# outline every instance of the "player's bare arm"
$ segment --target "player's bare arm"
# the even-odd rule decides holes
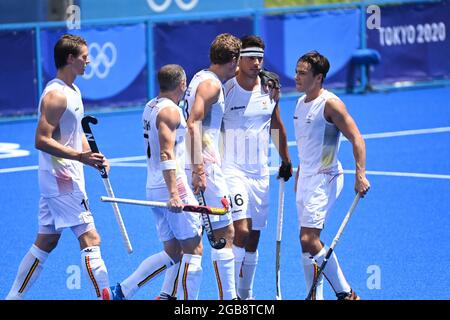
[[[203,162],[202,149],[202,134],[200,126],[204,118],[210,111],[211,106],[218,101],[221,90],[221,84],[216,81],[210,80],[206,80],[198,86],[194,103],[191,110],[187,123],[190,139],[189,143],[190,143],[189,151],[191,159],[192,169],[192,180],[193,190],[195,194],[205,190],[206,186],[206,180]]]
[[[178,111],[175,107],[167,107],[160,111],[157,117],[156,123],[158,130],[158,135],[160,146],[160,158],[161,162],[170,161],[175,161],[174,149],[176,137],[176,130],[180,123],[180,115]],[[172,169],[168,170],[163,170],[162,173],[168,189],[170,196],[168,203],[169,207],[169,210],[176,212],[182,212],[183,204],[178,192],[176,182],[176,169]]]
[[[57,91],[50,91],[43,99],[41,106],[41,113],[36,131],[35,140],[35,147],[40,150],[55,156],[78,161],[80,153],[73,149],[62,145],[57,141],[60,134],[59,131],[59,123],[61,118],[67,107],[67,101],[65,95]]]
[[[279,135],[278,139],[273,139],[273,142],[278,151],[283,162],[287,163],[291,163],[287,142],[287,136],[285,127],[283,122],[281,118],[278,103],[274,109],[272,114],[271,121],[271,130],[277,130]]]
[[[83,152],[81,153],[74,149],[63,145],[58,142],[57,139],[59,135],[59,123],[61,118],[67,107],[67,101],[65,95],[55,90],[48,93],[43,99],[41,106],[41,115],[39,119],[35,137],[35,147],[42,151],[57,157],[73,160],[77,160],[85,164],[93,166],[103,165],[104,161],[103,155],[90,152]]]
[[[328,100],[326,103],[324,112],[326,120],[335,124],[345,137],[352,143],[353,149],[353,153],[356,165],[356,170],[355,191],[364,195],[370,189],[370,184],[365,173],[366,153],[365,142],[355,122],[348,112],[344,104],[341,100],[333,98]]]
[[[286,181],[288,181],[292,175],[293,171],[288,149],[287,140],[286,130],[283,122],[281,118],[278,103],[274,109],[272,113],[271,120],[271,133],[276,132],[275,136],[272,134],[272,140],[282,160],[282,162],[279,168],[278,179],[282,178]]]

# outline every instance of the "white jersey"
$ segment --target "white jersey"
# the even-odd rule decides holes
[[[270,138],[270,134],[271,118],[277,102],[271,100],[269,93],[265,93],[261,86],[256,87],[251,91],[244,90],[238,83],[236,78],[233,78],[224,84],[225,96],[225,111],[223,119],[224,136],[223,138],[222,167],[226,170],[238,171],[242,172],[246,175],[261,176],[265,176],[269,175],[268,157]]]
[[[224,96],[222,83],[215,73],[205,69],[196,73],[190,82],[185,96],[187,117],[188,117],[190,113],[195,100],[197,89],[200,83],[206,80],[211,79],[218,82],[222,88],[218,101],[210,107],[210,111],[206,114],[202,124],[202,137],[203,153],[202,153],[205,164],[216,163],[220,166],[220,158],[219,145],[220,133],[224,109]]]
[[[181,110],[174,102],[167,98],[161,98],[157,97],[148,102],[144,110],[142,118],[143,126],[145,149],[147,157],[147,188],[165,188],[166,184],[160,166],[160,146],[158,132],[156,125],[157,116],[161,110],[167,107],[175,107],[180,113],[180,124],[176,131],[176,137],[174,154],[177,165],[176,174],[177,178],[186,176],[185,169],[185,153],[186,149],[185,145],[186,123]]]
[[[320,173],[327,173],[334,174],[342,172],[342,167],[337,157],[340,143],[340,132],[336,126],[325,119],[324,113],[326,101],[331,98],[339,98],[335,95],[325,89],[317,98],[312,101],[305,103],[306,94],[298,99],[294,116],[295,137],[298,149],[298,155],[300,162],[300,174],[304,176],[314,175]]]
[[[83,167],[82,163],[78,161],[57,157],[39,150],[39,184],[42,197],[52,197],[70,193],[82,193],[86,196]],[[65,95],[67,100],[67,105],[66,109],[62,115],[57,129],[54,134],[54,139],[64,146],[72,148],[80,152],[82,151],[82,137],[83,133],[81,125],[81,120],[84,114],[84,109],[80,91],[75,84],[71,88],[61,80],[55,78],[47,84],[41,96],[38,111],[40,117],[42,99],[49,92],[55,90],[59,91]]]

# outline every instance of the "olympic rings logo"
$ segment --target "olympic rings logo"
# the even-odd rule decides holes
[[[171,5],[172,1],[173,0],[164,0],[162,4],[157,4],[155,0],[147,0],[147,2],[150,8],[154,11],[158,13],[165,11]],[[198,4],[199,0],[191,0],[187,3],[186,4],[184,0],[175,0],[175,2],[180,9],[184,11],[188,11],[191,10]]]
[[[89,51],[90,63],[87,68],[90,71],[85,71],[83,77],[87,80],[91,79],[95,74],[99,79],[103,79],[107,77],[109,73],[111,68],[116,62],[117,54],[117,50],[115,46],[112,42],[108,42],[104,43],[101,47],[98,43],[94,42],[89,45],[88,49]]]

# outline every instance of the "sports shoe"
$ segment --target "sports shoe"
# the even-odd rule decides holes
[[[102,300],[126,300],[124,296],[119,282],[116,285],[109,288],[104,288],[102,291]]]
[[[177,300],[177,297],[171,295],[164,292],[161,292],[160,295],[155,298],[155,300]]]
[[[361,300],[361,299],[351,288],[350,292],[345,292],[337,293],[336,296],[337,296],[337,300]]]

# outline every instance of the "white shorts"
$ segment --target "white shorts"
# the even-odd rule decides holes
[[[328,213],[338,197],[343,187],[344,178],[342,173],[338,174],[319,174],[311,176],[300,176],[298,180],[296,196],[297,212],[299,227],[306,227],[310,228],[323,229],[325,223],[328,216]]]
[[[206,177],[206,188],[204,194],[206,205],[212,207],[223,208],[222,199],[224,198],[228,199],[229,195],[229,189],[224,175],[220,167],[216,164],[209,164],[205,165]],[[210,219],[213,229],[220,229],[229,225],[233,223],[231,212],[226,213],[228,214],[222,215],[209,215]],[[190,169],[186,169],[187,176],[190,184],[192,183],[192,172]]]
[[[61,233],[62,229],[82,225],[86,225],[86,231],[94,226],[94,220],[91,211],[90,211],[87,197],[82,193],[72,193],[48,198],[41,197],[39,204],[38,222],[39,226],[39,233],[53,234],[54,233]]]
[[[231,210],[233,219],[235,221],[247,218],[252,218],[252,230],[261,230],[266,227],[267,223],[270,199],[269,188],[269,184],[270,176],[254,177],[244,176],[242,173],[236,174],[236,171],[225,171],[227,182],[231,192],[230,197]]]
[[[174,238],[178,240],[185,240],[196,236],[201,235],[201,218],[199,213],[192,213],[183,211],[179,213],[172,212],[165,208],[153,208],[152,206],[151,210],[154,214],[158,236],[161,242],[169,241]],[[180,196],[180,197],[184,203],[197,205],[198,203],[191,189],[187,183],[187,178],[182,179],[177,178],[177,184]],[[169,199],[169,193],[166,187],[161,188],[147,189],[147,200],[154,201],[167,202]]]

